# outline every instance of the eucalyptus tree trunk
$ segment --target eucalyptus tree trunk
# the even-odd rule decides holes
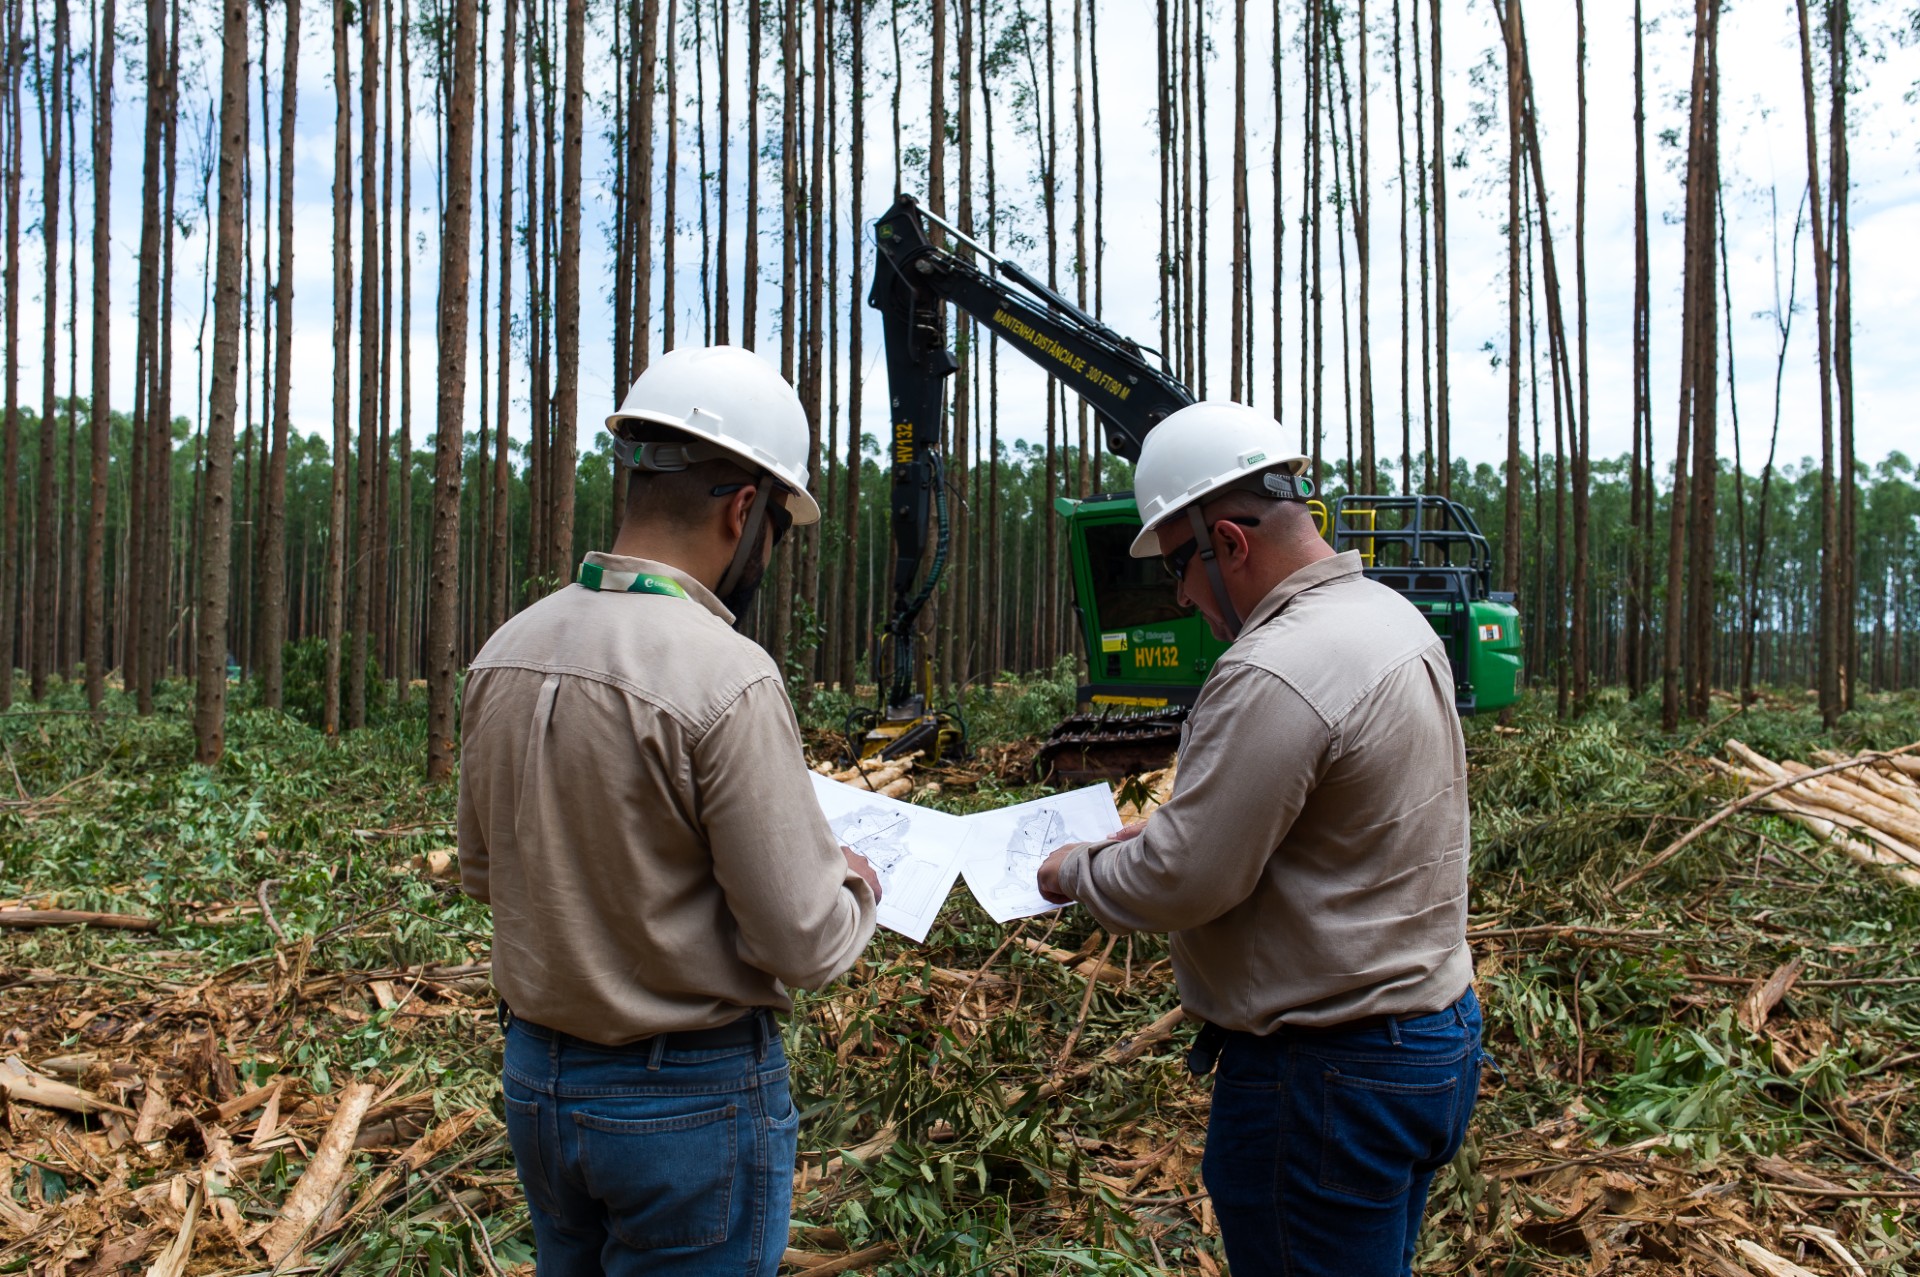
[[[1502,567],[1502,589],[1517,592],[1520,578],[1521,512],[1521,324],[1522,290],[1521,196],[1523,141],[1522,117],[1524,105],[1517,25],[1520,14],[1517,2],[1507,8],[1503,21],[1506,58],[1506,107],[1508,130],[1507,203],[1508,331],[1507,368],[1508,441],[1505,479],[1505,517],[1502,541],[1506,551]]]
[[[1376,451],[1371,343],[1370,128],[1366,0],[1357,0],[1357,70],[1360,126],[1357,147],[1359,170],[1354,196],[1355,202],[1354,225],[1358,275],[1358,296],[1357,300],[1359,396],[1361,435],[1361,491],[1376,491]]]
[[[1280,0],[1274,0],[1271,13],[1272,27],[1271,65],[1273,70],[1275,134],[1271,159],[1273,198],[1272,314],[1272,410],[1275,421],[1284,427],[1285,415],[1284,377],[1285,355],[1284,326],[1286,222],[1284,171],[1285,110],[1282,9]]]
[[[580,342],[581,193],[582,189],[585,16],[585,0],[566,0],[566,46],[558,298],[558,376],[556,385],[551,546],[556,574],[564,579],[571,573],[577,454],[578,377]]]
[[[740,344],[751,351],[756,345],[759,261],[760,119],[760,94],[762,58],[762,0],[747,0],[749,38],[748,42],[747,163],[746,219],[743,258]],[[643,132],[650,137],[652,113],[650,96],[651,72],[643,78]],[[651,64],[652,30],[650,23],[643,39]],[[659,0],[644,0],[649,12]],[[640,273],[643,281],[649,273],[643,264]],[[643,329],[646,322],[644,310],[639,321]]]
[[[809,426],[807,472],[810,484],[819,491],[822,473],[823,338],[826,330],[824,261],[825,239],[825,173],[829,160],[824,147],[827,130],[827,83],[833,73],[828,41],[829,9],[825,0],[813,0],[814,41],[812,59],[812,93],[809,212],[809,264],[807,314],[807,392],[805,396]],[[816,627],[821,620],[819,571],[820,527],[816,524],[802,529],[790,554],[798,561],[798,593]],[[821,654],[815,649],[805,654],[807,688],[819,674]],[[945,72],[936,70],[935,81],[942,79]],[[935,0],[938,8],[945,0]]]
[[[388,70],[380,92],[382,111],[380,281],[379,416],[374,485],[372,556],[371,643],[380,656],[384,678],[392,678],[399,659],[391,643],[394,635],[390,581],[392,539],[392,466],[393,290],[393,169],[394,99],[393,84],[395,19],[391,3],[381,10],[383,51],[381,64]]]
[[[1434,261],[1434,302],[1436,385],[1436,462],[1440,495],[1452,496],[1450,414],[1447,246],[1446,223],[1446,157],[1441,13],[1443,0],[1430,0],[1431,83],[1433,120],[1432,186]]]
[[[260,651],[263,704],[278,710],[284,701],[284,646],[287,634],[286,489],[290,424],[290,398],[292,355],[293,246],[295,172],[294,159],[300,16],[300,0],[285,0],[285,29],[281,83],[280,144],[281,191],[278,212],[278,262],[274,278],[275,298],[273,425],[262,512],[260,563]]]
[[[1716,0],[1700,0],[1696,20],[1705,32],[1696,31],[1696,40],[1705,42],[1705,78],[1695,111],[1701,120],[1694,132],[1701,149],[1697,161],[1690,159],[1689,170],[1697,169],[1688,225],[1693,265],[1689,278],[1685,321],[1694,327],[1690,415],[1693,437],[1693,489],[1689,502],[1688,631],[1688,713],[1704,723],[1709,713],[1713,671],[1713,636],[1717,476],[1718,339],[1718,272],[1716,268],[1716,210],[1720,179],[1718,152],[1718,25],[1720,6]]]
[[[1705,189],[1708,136],[1710,37],[1707,12],[1715,0],[1696,0],[1694,54],[1690,107],[1686,202],[1686,238],[1679,406],[1674,487],[1670,506],[1666,614],[1662,676],[1662,729],[1675,730],[1683,710],[1682,670],[1689,629],[1685,569],[1692,520],[1687,516],[1692,503],[1688,481],[1689,444],[1698,430],[1694,423],[1701,391],[1698,377],[1701,357],[1697,346],[1706,330],[1699,312],[1701,257],[1712,250],[1699,239],[1701,204],[1710,207]],[[1711,399],[1717,392],[1717,378],[1705,386],[1704,394]],[[1710,310],[1714,301],[1710,291],[1706,299]]]
[[[155,570],[159,557],[152,546],[167,536],[165,521],[153,504],[153,428],[158,378],[162,157],[166,118],[166,0],[146,0],[146,101],[142,188],[142,225],[138,264],[137,327],[131,471],[128,478],[131,563],[127,574],[126,683],[140,713],[152,712],[152,631],[156,610],[151,598],[166,591],[165,574]]]
[[[498,222],[500,273],[498,301],[497,422],[491,471],[492,498],[487,532],[488,590],[486,631],[497,631],[508,616],[512,569],[509,538],[511,508],[510,499],[509,423],[511,418],[512,365],[511,361],[513,278],[513,145],[517,0],[504,0],[499,174],[501,186]]]
[[[454,695],[458,664],[457,557],[468,317],[468,266],[471,233],[472,133],[476,8],[475,0],[452,0],[453,66],[447,117],[446,211],[441,242],[437,396],[437,427],[428,622],[428,742],[427,777],[430,783],[442,782],[454,773]]]
[[[336,3],[332,9],[335,101],[333,215],[333,440],[327,544],[325,637],[326,651],[322,700],[323,731],[331,738],[340,731],[342,642],[345,623],[345,570],[348,538],[348,475],[350,463],[350,389],[352,269],[351,256],[351,97],[348,6]]]
[[[1575,0],[1576,30],[1576,84],[1577,104],[1575,252],[1578,366],[1577,370],[1578,400],[1574,419],[1574,454],[1572,462],[1573,569],[1572,580],[1572,687],[1574,700],[1583,707],[1590,697],[1589,602],[1590,515],[1589,510],[1591,431],[1590,417],[1586,232],[1587,165],[1586,30],[1583,0]]]
[[[43,78],[49,90],[41,95],[43,229],[45,265],[44,290],[41,300],[43,319],[43,409],[39,432],[39,457],[36,500],[34,589],[37,596],[29,655],[30,693],[35,702],[44,699],[48,677],[54,662],[59,589],[56,472],[57,368],[60,171],[63,156],[60,118],[64,110],[61,98],[66,77],[68,0],[54,0],[54,31],[51,72]]]
[[[1418,197],[1420,319],[1423,440],[1423,491],[1433,491],[1436,486],[1433,377],[1433,348],[1430,244],[1431,176],[1427,161],[1426,105],[1421,38],[1419,0],[1412,0],[1410,7],[1411,29],[1411,52],[1416,149],[1415,158]]]
[[[1858,622],[1859,551],[1858,536],[1859,499],[1854,440],[1854,403],[1851,346],[1850,195],[1847,106],[1851,32],[1848,0],[1827,0],[1829,68],[1829,264],[1832,293],[1831,352],[1837,429],[1838,473],[1836,623],[1840,640],[1836,652],[1841,710],[1853,710],[1860,669]]]
[[[1246,134],[1246,81],[1247,75],[1246,0],[1233,0],[1234,41],[1234,106],[1232,176],[1232,218],[1230,355],[1232,366],[1230,374],[1230,398],[1240,403],[1248,389],[1242,380],[1248,342],[1246,315],[1248,256]]]
[[[732,135],[730,129],[732,19],[732,0],[716,0],[714,11],[718,82],[717,113],[718,158],[717,163],[717,197],[719,211],[715,253],[714,342],[727,345],[731,331],[730,288],[730,157]],[[855,298],[854,309],[864,303],[864,298]]]
[[[843,580],[839,601],[838,626],[841,636],[837,680],[850,697],[854,692],[858,648],[856,624],[858,585],[861,458],[861,426],[863,402],[863,319],[865,298],[864,201],[866,64],[865,57],[865,0],[848,0],[850,39],[851,156],[850,161],[850,225],[853,233],[849,325],[849,367],[854,370],[848,381],[848,427],[843,506],[848,551],[842,562]]]
[[[1644,46],[1641,0],[1635,0],[1634,14],[1635,242],[1635,273],[1633,315],[1633,392],[1634,410],[1630,494],[1630,519],[1633,531],[1625,621],[1627,633],[1626,680],[1630,697],[1637,700],[1647,684],[1650,650],[1652,567],[1652,537],[1656,494],[1653,476],[1650,382],[1650,269],[1646,155]]]
[[[378,49],[379,0],[359,0],[356,13],[361,25],[361,118],[362,275],[360,298],[358,440],[353,523],[351,607],[351,656],[346,675],[346,728],[355,730],[365,725],[369,639],[373,590],[374,492],[380,361],[378,355],[380,262],[378,257],[377,110],[380,73]]]
[[[22,144],[20,85],[23,59],[9,56],[0,71],[5,77],[6,140],[5,375],[4,461],[0,461],[0,484],[5,484],[0,536],[0,711],[11,707],[17,655],[18,601],[20,595],[19,512],[18,318],[21,289],[19,253]],[[4,45],[8,50],[19,46],[21,0],[8,0],[4,14]]]
[[[1839,575],[1840,544],[1835,505],[1833,367],[1832,263],[1818,154],[1818,138],[1807,0],[1796,0],[1800,47],[1809,193],[1811,245],[1815,276],[1817,352],[1821,418],[1820,539],[1817,681],[1819,705],[1825,725],[1835,725],[1843,706],[1840,678]]]
[[[410,699],[413,672],[416,667],[415,582],[411,369],[411,270],[414,253],[410,222],[411,210],[411,35],[410,16],[411,0],[398,0],[401,8],[399,70],[402,119],[410,123],[402,131],[400,234],[402,249],[400,257],[400,428],[396,466],[399,476],[396,517],[398,570],[396,584],[398,601],[395,637],[397,697],[403,704]],[[502,127],[511,130],[510,108]],[[507,54],[507,76],[511,77],[511,54]],[[507,311],[502,309],[502,328],[504,336]],[[503,358],[502,377],[508,372]],[[505,434],[499,439],[504,451]],[[509,287],[503,274],[503,290]]]
[[[103,707],[107,655],[106,632],[105,539],[110,476],[111,290],[111,182],[95,180],[93,217],[89,499],[86,547],[86,687],[89,707],[97,713]],[[111,173],[116,0],[104,0],[92,63],[95,85],[92,119],[94,175]],[[8,641],[0,641],[0,706],[10,700],[11,670]],[[14,430],[12,403],[12,325],[9,319],[7,432]],[[12,252],[8,253],[8,312],[14,307]],[[11,617],[4,601],[11,587],[0,589],[0,618]]]
[[[247,80],[247,0],[223,0],[218,226],[217,235],[213,362],[201,520],[196,659],[197,684],[195,716],[196,762],[207,765],[218,762],[223,752],[227,665],[227,620],[229,605],[232,463],[240,318],[244,197],[241,172],[249,142]]]
[[[1399,271],[1400,303],[1400,357],[1399,361],[1400,407],[1402,422],[1401,489],[1403,494],[1412,492],[1411,372],[1410,350],[1411,328],[1409,313],[1411,302],[1407,182],[1406,130],[1402,52],[1402,18],[1400,0],[1393,0],[1392,12],[1393,28],[1392,53],[1399,205],[1400,252]]]

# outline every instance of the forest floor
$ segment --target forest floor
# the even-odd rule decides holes
[[[129,921],[0,929],[0,1134],[0,1273],[411,1274],[530,1272],[531,1239],[501,1120],[486,911],[460,895],[449,864],[454,794],[420,783],[425,729],[416,707],[331,745],[297,718],[239,706],[220,767],[193,766],[189,689],[172,684],[146,719],[115,697],[103,721],[84,714],[75,688],[0,718],[0,923],[24,910],[99,911]],[[1920,1273],[1920,894],[1756,808],[1740,813],[1636,881],[1628,876],[1737,792],[1706,763],[1734,736],[1773,759],[1920,741],[1920,697],[1869,697],[1830,734],[1801,696],[1779,696],[1668,738],[1650,708],[1612,696],[1570,723],[1533,704],[1507,724],[1469,723],[1475,836],[1471,925],[1491,1056],[1469,1145],[1437,1179],[1418,1263],[1426,1273],[1694,1272],[1726,1277],[1858,1277]],[[793,1272],[1130,1273],[1223,1271],[1218,1229],[1198,1176],[1209,1090],[1181,1067],[1187,1038],[1161,937],[1106,938],[1082,910],[998,928],[959,890],[925,946],[881,931],[854,972],[801,1004],[788,1029],[803,1147],[789,1260]],[[980,763],[945,774],[938,803],[961,811],[1027,798],[1021,763],[1071,684],[1039,679],[977,695],[972,710]],[[810,748],[831,757],[834,697],[809,707]]]

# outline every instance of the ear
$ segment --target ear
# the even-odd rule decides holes
[[[748,485],[729,496],[723,507],[723,528],[730,543],[736,543],[743,537],[757,491],[756,486]]]
[[[1244,567],[1250,556],[1250,540],[1247,529],[1229,519],[1221,519],[1214,524],[1212,530],[1219,556],[1223,566],[1230,564]]]

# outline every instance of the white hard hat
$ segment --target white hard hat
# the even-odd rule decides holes
[[[820,518],[819,506],[807,490],[810,431],[804,408],[792,385],[767,361],[743,347],[721,346],[679,348],[655,358],[632,386],[617,412],[607,418],[607,428],[620,440],[629,422],[665,426],[711,444],[718,451],[753,471],[770,471],[791,493],[787,507],[797,525],[815,524]],[[682,451],[681,464],[707,458]]]
[[[1189,506],[1254,475],[1275,471],[1294,480],[1291,484],[1275,483],[1275,496],[1307,497],[1312,487],[1303,477],[1310,463],[1306,457],[1288,453],[1280,424],[1251,407],[1227,401],[1196,402],[1171,414],[1147,435],[1136,464],[1134,490],[1143,526],[1130,549],[1134,558],[1148,558],[1162,553],[1157,530]]]

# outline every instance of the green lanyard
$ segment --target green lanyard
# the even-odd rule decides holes
[[[685,599],[689,597],[684,588],[670,578],[664,576],[608,569],[592,563],[584,562],[579,567],[576,578],[577,583],[594,590],[660,595]]]

